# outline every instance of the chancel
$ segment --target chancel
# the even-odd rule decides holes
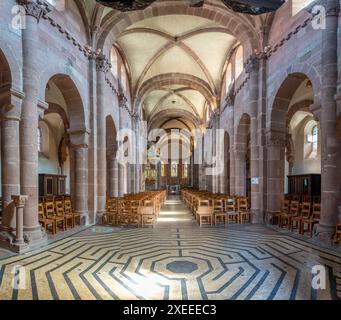
[[[1,127],[0,244],[0,300],[339,300],[341,296],[341,128],[340,0],[334,0],[253,0],[133,0],[129,1],[63,0],[1,0],[0,5],[0,86]],[[156,318],[158,309],[130,303],[121,315],[146,315]]]

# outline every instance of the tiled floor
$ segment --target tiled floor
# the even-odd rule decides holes
[[[156,228],[135,229],[131,228],[92,227],[64,239],[56,241],[45,248],[22,256],[8,257],[0,261],[0,299],[338,299],[341,295],[341,254],[335,251],[324,249],[310,242],[258,225],[236,225],[225,227],[199,227],[177,197],[169,198],[163,208]],[[312,268],[316,265],[324,265],[326,272],[326,290],[316,290],[312,288]]]

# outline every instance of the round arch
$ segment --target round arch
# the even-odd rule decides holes
[[[246,18],[241,14],[238,14],[228,9],[219,7],[216,5],[207,5],[201,8],[192,7],[174,2],[167,4],[155,2],[144,10],[136,11],[126,14],[115,11],[108,14],[103,21],[101,28],[103,30],[99,37],[97,46],[106,52],[106,48],[110,48],[112,44],[116,41],[120,34],[131,25],[137,22],[148,18],[169,15],[187,15],[200,17],[208,19],[230,30],[231,34],[240,41],[246,51],[251,54],[254,49],[259,49],[261,44],[259,37],[253,30],[251,21]]]
[[[271,106],[269,118],[270,123],[268,125],[269,130],[272,131],[280,132],[284,134],[286,131],[288,115],[289,108],[291,100],[299,86],[306,80],[310,80],[312,84],[312,89],[314,97],[318,96],[316,95],[317,90],[315,86],[314,88],[314,83],[310,77],[304,73],[298,72],[293,73],[289,73],[279,87],[277,92],[274,97],[273,103],[268,104]],[[314,79],[314,80],[316,84],[316,79]]]
[[[82,98],[78,89],[76,85],[72,79],[68,75],[62,74],[56,74],[49,79],[46,83],[50,81],[55,84],[62,94],[66,103],[67,107],[67,111],[70,129],[70,132],[86,132],[87,128],[85,116],[85,110]],[[45,101],[46,99],[46,92],[45,94]]]

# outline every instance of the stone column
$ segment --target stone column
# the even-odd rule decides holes
[[[107,160],[106,151],[107,145],[106,132],[105,105],[105,101],[104,101],[106,85],[105,80],[105,75],[110,69],[110,64],[105,55],[101,54],[96,58],[96,66],[97,74],[96,72],[97,84],[97,165],[97,211],[96,215],[99,220],[105,211],[107,190]]]
[[[239,196],[246,196],[246,166],[246,150],[242,150],[238,148],[234,150],[235,158],[235,194]]]
[[[70,132],[71,149],[73,154],[74,178],[74,185],[73,206],[75,211],[81,213],[82,221],[84,225],[95,223],[96,217],[89,217],[88,202],[89,199],[88,194],[88,148],[89,132],[76,132],[74,133]]]
[[[29,196],[24,211],[24,232],[25,236],[32,245],[35,243],[39,244],[46,239],[46,234],[43,232],[38,220],[38,150],[37,139],[38,117],[38,111],[37,107],[38,101],[38,86],[40,82],[38,75],[41,68],[39,65],[40,47],[38,24],[42,15],[47,13],[47,8],[32,0],[21,0],[17,2],[25,7],[26,12],[25,21],[26,25],[22,32],[23,64],[23,88],[25,95],[22,106],[22,110],[20,126],[20,171],[21,193]]]
[[[232,146],[230,148],[230,163],[229,161],[230,167],[230,194],[232,195],[237,195],[235,187],[236,185],[236,181],[235,164],[235,158],[234,156],[235,152],[235,148],[236,147]],[[231,141],[233,141],[233,138],[231,138]]]
[[[324,0],[322,3],[326,10],[326,28],[322,32],[322,66],[321,111],[321,145],[322,149],[321,156],[322,181],[321,186],[321,218],[317,230],[316,237],[323,241],[330,241],[338,219],[338,206],[340,203],[340,197],[338,173],[340,169],[338,163],[337,154],[340,144],[336,137],[336,131],[337,111],[335,97],[337,92],[338,72],[338,25],[339,1],[335,0]]]
[[[246,72],[249,73],[250,77],[248,95],[249,93],[250,121],[250,165],[251,187],[251,217],[252,223],[263,223],[263,216],[260,210],[260,201],[259,178],[259,158],[258,135],[258,105],[259,89],[258,85],[259,81],[259,56],[252,56],[249,61],[246,67]]]
[[[117,151],[117,143],[114,144],[116,145],[111,145],[110,148],[108,157],[109,161],[108,165],[109,167],[109,196],[112,197],[117,197],[118,195],[118,162],[116,157]]]
[[[284,176],[285,172],[284,161],[285,153],[286,137],[286,133],[276,132],[270,131],[267,135],[267,201],[267,215],[271,215],[276,212],[280,211],[280,203],[284,196]]]
[[[26,202],[28,198],[28,196],[20,195],[13,195],[12,198],[14,205],[16,209],[16,235],[14,244],[20,248],[21,247],[25,245],[23,229],[23,210]]]
[[[118,162],[118,194],[120,197],[124,195],[125,193],[124,186],[125,188],[125,181],[124,183],[125,175],[124,173],[125,169],[125,165],[122,163]],[[123,116],[122,99],[119,99],[119,126],[120,130],[123,129]],[[118,144],[118,148],[120,148],[122,146],[123,142],[119,142]]]
[[[13,91],[12,89],[9,89],[0,94],[0,100],[6,102],[2,107],[1,140],[1,154],[2,198],[2,204],[3,208],[2,213],[2,230],[11,232],[15,229],[16,223],[15,206],[12,200],[12,196],[20,194],[20,160],[19,137],[19,125],[20,119],[22,98],[25,97],[23,93]]]

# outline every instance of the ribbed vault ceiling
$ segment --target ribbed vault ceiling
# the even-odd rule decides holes
[[[153,17],[137,22],[126,29],[117,40],[116,45],[123,54],[129,68],[133,95],[136,99],[145,86],[156,77],[166,75],[176,77],[179,81],[168,85],[163,84],[144,93],[141,103],[149,119],[159,112],[171,109],[188,111],[199,119],[203,118],[205,105],[208,101],[198,89],[181,84],[181,75],[189,76],[194,81],[200,80],[203,85],[211,92],[212,96],[217,95],[221,87],[223,69],[229,52],[237,43],[236,39],[228,33],[227,29],[209,20],[201,17],[180,15],[168,15],[160,17]],[[169,122],[166,127],[169,128]]]

